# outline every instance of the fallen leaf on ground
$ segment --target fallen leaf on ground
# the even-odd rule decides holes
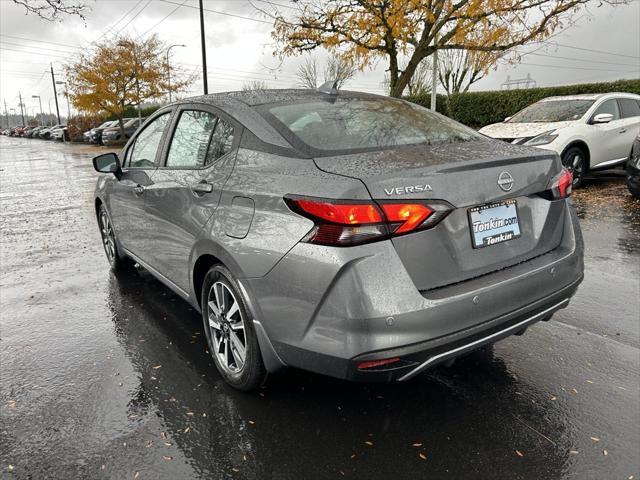
[[[422,460],[427,460],[426,454],[425,456],[423,453],[420,453],[419,456]]]
[[[164,442],[164,445],[168,447],[172,446],[173,444],[169,442]]]
[[[9,471],[13,471],[14,470],[14,466],[12,465],[8,465],[8,469]]]
[[[606,456],[608,455],[608,451],[607,449],[603,449],[603,455]]]
[[[188,428],[185,428],[184,433],[188,433],[190,431],[190,427],[186,427]]]
[[[587,383],[591,384],[595,383],[593,381],[589,380],[587,380]]]
[[[256,424],[255,423],[254,421],[250,420],[247,422],[252,425]]]
[[[590,437],[591,440],[597,442],[601,441],[600,440],[599,438],[595,437],[591,436],[593,437]]]
[[[140,474],[139,471],[136,471],[133,476],[133,480],[138,480],[140,478]]]
[[[162,458],[164,459],[162,460],[169,461],[173,460],[173,457],[171,456],[163,456]]]
[[[524,457],[524,454],[518,450],[515,450],[515,453],[520,457]]]
[[[572,454],[577,454],[580,453],[576,450],[570,450],[569,453]]]
[[[557,400],[557,397],[556,396],[552,396],[551,395],[550,400],[553,401]]]
[[[571,389],[572,393],[576,394],[578,393],[577,389],[573,388]]]
[[[194,414],[194,412],[186,412],[186,415],[191,416],[195,415]]]
[[[162,439],[166,439],[167,437],[166,433],[163,430],[160,434],[160,435]]]
[[[373,442],[369,441],[365,441],[364,443],[369,446],[373,446]]]
[[[424,444],[420,443],[413,443],[412,446],[415,447],[420,447]]]
[[[153,366],[152,368],[157,370],[157,369],[161,368],[162,365],[155,365],[157,366]]]
[[[14,400],[9,400],[6,402],[6,406],[11,409],[15,409],[16,405],[16,401]]]

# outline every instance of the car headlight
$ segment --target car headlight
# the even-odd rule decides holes
[[[550,143],[554,141],[558,136],[555,130],[551,130],[543,133],[536,136],[524,143],[524,145],[531,146],[536,146],[545,145]]]

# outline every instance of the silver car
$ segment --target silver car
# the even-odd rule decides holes
[[[583,246],[577,218],[570,200],[572,177],[553,152],[495,141],[434,112],[404,101],[374,95],[323,88],[319,90],[270,90],[208,95],[181,101],[156,111],[126,144],[120,157],[110,153],[93,158],[96,170],[103,173],[96,182],[95,207],[106,254],[114,270],[136,261],[202,313],[209,350],[220,373],[229,384],[244,391],[258,387],[268,373],[292,366],[344,379],[368,381],[406,381],[428,368],[524,330],[567,306],[583,277]]]

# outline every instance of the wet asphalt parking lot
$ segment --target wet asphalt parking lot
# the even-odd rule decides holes
[[[568,308],[559,312],[550,323],[538,323],[523,336],[513,337],[458,361],[451,368],[439,367],[405,384],[352,384],[301,372],[290,372],[269,382],[260,392],[245,394],[226,387],[208,357],[200,315],[141,269],[117,276],[109,271],[96,226],[92,196],[96,177],[89,158],[103,149],[0,136],[0,309],[0,478],[182,479],[186,478],[289,479],[357,478],[362,479],[640,479],[640,202],[629,197],[621,171],[598,177],[574,195],[586,240],[585,280]]]

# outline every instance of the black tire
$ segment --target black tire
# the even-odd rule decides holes
[[[117,244],[115,233],[111,219],[104,204],[101,204],[98,210],[98,224],[104,249],[111,268],[114,271],[123,271],[130,268],[133,263],[128,257],[120,253]]]
[[[585,152],[582,148],[575,146],[565,150],[562,156],[562,164],[573,173],[573,179],[572,188],[579,188],[583,183],[584,177],[588,170],[588,164]]]
[[[207,273],[203,282],[201,294],[201,305],[203,324],[207,340],[209,351],[220,374],[229,385],[238,390],[245,391],[255,390],[266,380],[266,373],[256,334],[251,317],[248,312],[245,299],[242,292],[230,271],[222,265],[214,265]],[[235,346],[244,341],[245,356],[243,362],[238,361],[240,352]],[[237,302],[237,314],[235,311],[234,302]],[[234,310],[233,314],[227,316],[230,310]],[[242,327],[242,336],[240,332],[240,323]],[[213,301],[215,309],[210,306]],[[219,297],[214,289],[218,289]],[[222,298],[221,302],[216,299]],[[217,327],[212,326],[217,323]]]

